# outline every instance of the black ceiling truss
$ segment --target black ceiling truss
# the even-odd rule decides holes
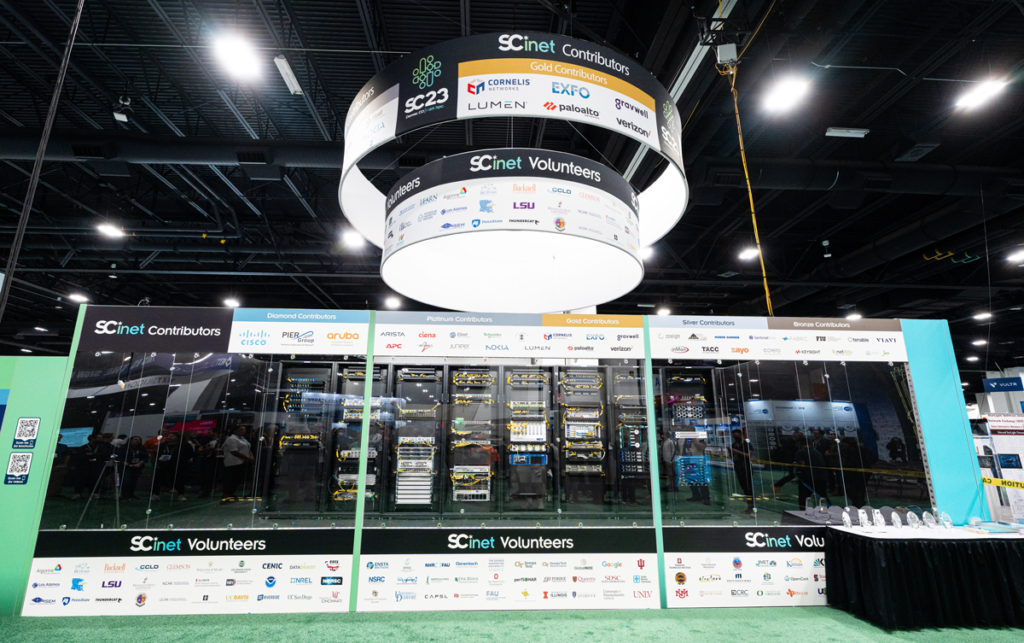
[[[379,250],[343,248],[338,239],[346,224],[337,201],[346,110],[365,81],[406,52],[454,37],[514,29],[558,32],[609,46],[642,62],[678,99],[692,200],[679,225],[655,246],[645,279],[635,291],[598,309],[610,313],[647,313],[637,305],[669,306],[675,313],[764,314],[758,267],[735,256],[753,240],[727,81],[713,67],[713,53],[700,58],[698,18],[716,13],[717,2],[599,0],[509,2],[498,0],[358,0],[353,3],[299,0],[89,0],[85,10],[6,317],[0,326],[0,351],[67,351],[76,307],[66,296],[81,291],[96,303],[214,306],[235,295],[248,306],[375,307],[390,293],[378,276]],[[1019,44],[1024,15],[1010,2],[849,2],[740,0],[732,4],[728,23],[747,50],[740,64],[737,87],[768,275],[777,314],[949,318],[957,342],[993,334],[980,366],[1024,364],[1018,308],[1024,305],[1022,269],[1004,259],[1024,244],[1024,169],[1018,153],[1024,128],[1024,95],[1015,84],[1024,73]],[[0,239],[11,240],[74,4],[71,0],[0,0]],[[642,190],[662,171],[658,155],[644,153],[633,140],[588,126],[540,119],[487,119],[417,131],[371,154],[360,167],[383,190],[411,168],[452,153],[512,144],[571,151],[614,166]],[[262,56],[263,79],[239,85],[220,68],[209,45],[224,29],[246,36]],[[792,74],[812,80],[811,96],[791,114],[771,115],[761,105],[774,81]],[[952,107],[969,82],[992,76],[1012,80],[998,100],[971,113]],[[278,55],[287,60],[302,91],[292,95],[273,64]],[[827,127],[863,127],[872,130],[865,139],[825,138]],[[104,239],[94,228],[103,221],[125,228],[126,239]],[[112,117],[122,96],[135,112],[127,126]],[[989,308],[996,315],[987,329],[970,317]]]

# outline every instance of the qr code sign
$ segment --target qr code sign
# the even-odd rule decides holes
[[[10,476],[19,476],[26,475],[29,471],[32,455],[33,454],[12,454],[10,458],[7,473]]]
[[[17,425],[15,436],[15,440],[36,440],[40,422],[40,418],[19,418]]]

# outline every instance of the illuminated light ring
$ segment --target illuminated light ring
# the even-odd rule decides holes
[[[542,313],[577,309],[614,300],[633,290],[644,276],[640,250],[636,195],[625,179],[604,165],[570,154],[533,149],[505,148],[462,153],[429,163],[405,175],[388,194],[381,276],[390,288],[413,299],[439,307],[467,311]]]
[[[385,239],[381,223],[385,208],[385,197],[357,168],[358,161],[374,150],[401,135],[436,124],[474,118],[509,116],[562,119],[604,127],[637,140],[668,160],[665,170],[639,197],[642,227],[641,247],[649,246],[667,234],[681,218],[690,197],[681,154],[680,115],[668,91],[637,62],[591,42],[548,33],[522,32],[471,36],[443,42],[407,55],[380,72],[363,87],[348,111],[345,127],[345,157],[339,189],[339,204],[352,226],[374,245],[383,248]],[[587,83],[590,98],[554,93],[553,84],[572,85],[603,78],[605,83]],[[531,80],[531,86],[483,84],[483,93],[469,94],[469,84],[477,78],[487,81],[493,80]],[[482,111],[468,109],[470,96],[493,97],[504,106]],[[576,111],[560,112],[559,104],[582,109],[588,107],[600,115],[592,118]],[[550,63],[551,70],[530,69],[531,62]],[[638,132],[619,124],[619,118],[637,127]],[[543,103],[554,103],[558,109],[549,112]],[[411,115],[404,114],[411,99],[414,109]],[[469,82],[459,81],[464,71]]]

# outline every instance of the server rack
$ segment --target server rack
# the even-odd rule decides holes
[[[390,509],[396,511],[436,512],[439,508],[439,480],[440,459],[437,455],[442,445],[441,429],[443,418],[443,368],[414,366],[396,367],[395,384],[396,407],[393,445],[389,459],[393,488],[390,498]]]
[[[603,510],[605,502],[606,479],[608,472],[608,450],[606,417],[604,368],[568,368],[558,374],[559,407],[562,462],[563,501],[570,512]]]
[[[552,372],[548,369],[506,366],[503,370],[506,441],[506,456],[500,464],[507,469],[503,479],[507,485],[506,506],[512,510],[545,510],[548,506],[552,476],[551,472],[554,451],[550,425],[552,389]]]

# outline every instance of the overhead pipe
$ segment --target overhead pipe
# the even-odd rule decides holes
[[[53,131],[44,160],[49,161],[79,162],[93,160],[118,161],[135,164],[215,165],[223,166],[270,165],[293,168],[342,168],[344,151],[342,143],[320,142],[154,136],[130,132]],[[431,146],[430,151],[406,153],[405,145],[394,143],[370,152],[359,164],[363,169],[382,169],[415,166],[453,154],[468,150],[463,145]],[[0,160],[33,160],[39,133],[20,129],[0,134]]]
[[[987,194],[999,196],[1010,191],[1012,195],[1024,197],[1024,170],[1015,168],[885,162],[814,160],[802,159],[747,159],[752,189],[793,190],[963,196],[976,196],[981,185]],[[696,203],[719,204],[726,190],[746,188],[739,158],[700,157],[690,167],[687,175]]]

